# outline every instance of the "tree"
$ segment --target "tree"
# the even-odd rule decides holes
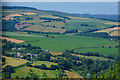
[[[64,27],[60,28],[63,29],[64,29]]]
[[[3,69],[2,73],[3,72],[5,78],[11,78],[11,73],[14,73],[15,72],[14,67],[10,66],[12,65],[8,65]]]
[[[104,48],[104,46],[101,47]]]
[[[48,35],[45,36],[48,37]]]
[[[28,34],[30,34],[30,31],[27,31]]]
[[[7,43],[7,40],[5,39],[1,41],[3,42],[1,43]]]
[[[37,80],[38,78],[38,77],[31,68],[30,70],[29,68],[29,71],[27,75],[25,75],[25,80]]]
[[[27,61],[26,66],[33,67],[33,65],[30,65],[33,63],[28,62]]]
[[[6,60],[6,58],[2,57],[2,64],[5,64]]]
[[[52,70],[54,70],[58,69],[58,66],[56,65],[51,65],[50,68]]]
[[[55,26],[52,27],[55,28]]]
[[[66,60],[63,60],[58,63],[58,67],[61,69],[68,70],[71,68],[71,63],[70,62]]]
[[[7,73],[11,72],[9,73],[14,73],[15,71],[13,66],[9,65],[7,65],[3,70],[3,72],[9,72]]]
[[[44,70],[48,69],[45,64],[41,64],[43,65],[40,65],[40,69],[46,69]]]

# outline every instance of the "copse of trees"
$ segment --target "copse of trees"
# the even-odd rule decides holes
[[[42,17],[39,18],[41,19],[51,21],[65,21],[63,19],[59,18],[54,18],[56,19],[52,18]]]
[[[40,64],[42,65],[34,65],[34,68],[45,69],[43,70],[48,70],[50,68],[46,68],[48,67],[44,64]]]
[[[16,28],[14,27],[17,22],[16,20],[6,20],[2,19],[2,26],[5,26],[3,27],[2,27],[2,31],[16,31]]]
[[[102,79],[116,80],[119,80],[120,78],[120,74],[119,76],[120,72],[120,63],[119,65],[120,62],[117,63],[119,64],[113,64],[113,65],[108,67],[107,70],[103,71],[101,70],[100,74],[99,75],[95,74],[94,75],[94,79],[92,80],[96,80],[101,78]]]
[[[13,66],[9,65],[7,65],[2,71],[3,77],[7,78],[11,78],[11,73],[14,73],[15,71]]]
[[[38,56],[37,60],[42,61],[50,61],[50,58],[51,54],[49,53],[40,53],[39,58]]]
[[[69,19],[70,21],[71,18],[64,16],[58,15],[54,15],[53,13],[53,16],[62,17],[60,18]]]
[[[6,58],[2,57],[2,64],[3,66],[6,62]]]

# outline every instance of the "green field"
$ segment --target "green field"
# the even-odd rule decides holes
[[[50,62],[46,61],[37,61],[32,64],[33,65],[40,65],[44,64],[48,67],[50,67],[52,65],[57,65],[57,63]]]
[[[17,72],[13,73],[12,72],[12,76],[11,74],[12,78],[16,78],[16,76],[19,76],[20,78],[23,77],[28,74],[30,68],[31,69],[36,73],[34,74],[36,74],[40,77],[44,71],[48,77],[49,78],[54,78],[55,76],[52,72],[51,70],[44,70],[30,67],[24,66],[25,67],[17,68],[15,71]]]
[[[30,44],[34,46],[38,46],[44,49],[47,49],[51,51],[60,52],[65,51],[67,49],[74,49],[76,53],[77,52],[97,52],[104,55],[117,54],[118,54],[118,48],[113,47],[109,48],[109,46],[104,46],[106,47],[102,48],[102,45],[110,45],[114,46],[118,45],[118,42],[116,41],[111,41],[107,39],[106,39],[91,37],[76,36],[72,35],[55,35],[49,34],[49,37],[45,37],[45,34],[41,34],[37,33],[31,34],[17,33],[17,34],[14,32],[4,32],[4,36],[7,36],[11,38],[18,39],[26,41],[25,42],[21,44],[26,44],[24,45]],[[56,38],[52,38],[53,35]]]

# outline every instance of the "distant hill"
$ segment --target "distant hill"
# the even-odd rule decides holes
[[[117,23],[113,22],[116,20],[117,16],[115,18],[114,15],[100,15],[82,14],[72,14],[63,12],[48,10],[39,10],[35,8],[30,7],[18,6],[2,6],[3,11],[2,12],[2,22],[3,26],[2,30],[5,31],[23,31],[28,32],[26,31],[33,32],[51,33],[60,34],[72,33],[85,32],[92,32],[101,30],[109,28],[112,28],[117,26]]]
[[[29,10],[27,9],[32,10],[38,10],[36,8],[28,7],[15,6],[2,6],[2,9],[25,9]]]
[[[93,14],[73,14],[73,15],[81,17],[94,18],[106,20],[115,21],[120,21],[118,19],[118,15],[112,15],[100,14],[95,14],[97,15]]]

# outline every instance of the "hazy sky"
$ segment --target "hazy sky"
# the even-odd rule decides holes
[[[119,2],[119,0],[2,0],[2,2]]]
[[[6,6],[21,6],[32,7],[36,8],[40,10],[50,10],[63,12],[72,13],[86,14],[90,13],[88,14],[118,14],[118,3],[116,2],[6,2],[1,5]]]

